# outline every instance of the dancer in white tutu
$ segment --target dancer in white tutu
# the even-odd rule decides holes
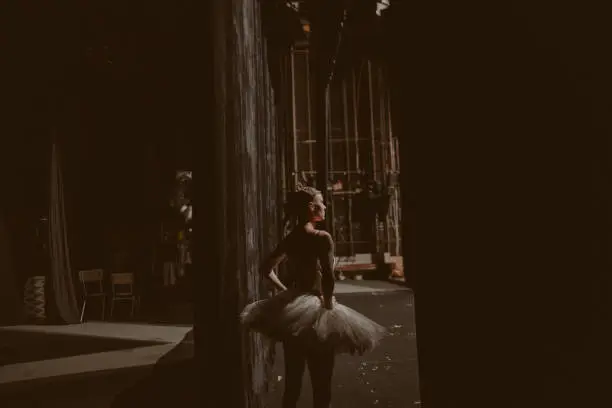
[[[262,271],[281,292],[272,298],[255,302],[247,306],[241,314],[242,322],[252,330],[260,332],[283,343],[285,358],[285,389],[283,401],[283,408],[295,407],[300,394],[303,374],[307,363],[312,381],[315,408],[328,408],[331,400],[331,383],[335,354],[344,352],[360,354],[373,348],[384,335],[384,328],[356,311],[335,301],[333,297],[334,284],[333,265],[334,261],[333,242],[330,234],[315,228],[316,223],[324,220],[326,208],[319,190],[309,187],[301,187],[295,192],[290,194],[286,207],[288,218],[296,225],[262,265]],[[274,270],[284,260],[288,261],[292,283],[288,289],[278,277]]]

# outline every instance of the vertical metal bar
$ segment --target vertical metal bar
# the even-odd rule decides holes
[[[352,84],[353,90],[352,95],[352,103],[354,131],[355,148],[356,166],[356,170],[359,171],[360,169],[360,163],[359,140],[358,112],[357,88],[358,84],[356,78],[355,70],[353,67],[351,76],[352,78]]]
[[[312,96],[311,74],[310,75],[312,61],[311,60],[310,50],[305,50],[305,64],[304,68],[306,73],[307,104],[306,102],[307,116],[308,136],[309,162],[308,171],[312,171],[316,172],[313,160],[313,143],[318,142],[313,138],[312,129],[313,126],[312,121],[312,102],[313,94]],[[316,187],[320,189],[322,187],[318,186]]]
[[[391,106],[390,93],[387,88],[386,96],[388,109],[387,110],[387,115],[386,119],[388,128],[389,138],[389,142],[391,169],[393,173],[397,172],[397,160],[396,153],[395,144],[392,125],[392,111]]]
[[[320,67],[317,67],[317,75],[315,83],[314,95],[315,107],[315,133],[317,146],[316,155],[316,173],[317,187],[322,193],[324,199],[329,202],[332,196],[329,193],[328,187],[329,173],[329,137],[327,116],[329,100],[329,88],[324,81],[324,77]],[[333,222],[332,213],[323,224],[325,229],[330,229],[330,222]]]
[[[392,149],[392,157],[393,169],[396,173],[400,171],[399,159],[398,146],[397,135],[393,135],[393,119],[392,115],[393,109],[392,110],[391,90],[389,87],[387,90],[387,104],[388,108],[387,117],[387,121],[389,132],[391,144],[390,148]]]
[[[397,175],[399,172],[399,162],[397,140],[393,134],[391,96],[390,88],[386,88],[387,108],[387,120],[390,145],[391,167],[393,174]],[[395,244],[395,250],[396,256],[401,256],[401,231],[400,233],[402,219],[401,218],[401,193],[399,184],[396,183],[393,190],[393,210],[394,222]]]
[[[344,131],[345,147],[347,178],[347,187],[350,189],[352,185],[350,145],[350,131],[348,109],[347,84],[346,79],[343,78],[342,83],[342,99],[343,113]],[[349,248],[349,255],[351,256],[355,255],[354,246],[352,215],[352,205],[353,199],[352,195],[346,195],[345,198],[348,202],[347,208]]]
[[[380,85],[381,93],[380,91],[381,107],[381,127],[384,131],[386,151],[385,161],[389,172],[393,173],[393,164],[391,154],[392,150],[391,145],[392,145],[390,124],[388,118],[390,110],[389,100],[388,97],[389,91],[386,79],[384,68],[380,66],[379,70],[380,76]]]
[[[336,213],[335,196],[333,188],[328,197],[329,202],[328,205],[331,209],[330,220],[330,228],[332,236],[336,242],[337,241],[335,215]],[[332,107],[330,101],[330,94],[332,91],[332,84],[327,88],[325,101],[326,105],[326,131],[327,135],[331,135],[332,121]],[[328,168],[330,172],[334,172],[333,155],[333,144],[331,136],[327,137],[328,151]]]
[[[394,148],[396,160],[396,171],[399,173],[401,173],[401,161],[399,160],[399,156],[400,152],[399,149],[400,149],[398,137],[394,137],[393,142],[394,140]]]
[[[396,239],[395,251],[397,256],[401,255],[401,232],[400,234],[401,216],[400,218],[401,211],[400,193],[399,188],[394,188],[393,192],[394,194],[394,199],[393,203],[394,207],[395,231],[395,241]]]
[[[375,129],[374,112],[373,95],[372,72],[372,65],[370,60],[368,60],[367,65],[368,89],[368,95],[370,123],[371,152],[372,168],[372,176],[374,181],[380,181],[377,175],[379,174],[376,157],[377,149],[375,137]],[[379,221],[377,215],[374,222],[375,248],[378,254],[380,251],[380,246]]]
[[[384,178],[389,170],[389,162],[387,152],[388,154],[387,136],[385,118],[385,90],[382,77],[382,68],[379,64],[375,66],[376,82],[376,95],[378,102],[378,120],[380,153],[379,158],[381,162],[381,169]]]
[[[329,135],[327,127],[327,110],[329,95],[328,59],[325,29],[326,19],[322,13],[330,12],[324,7],[324,1],[313,1],[311,6],[310,15],[312,32],[310,38],[310,63],[309,67],[311,84],[308,89],[312,92],[311,100],[314,117],[314,137],[316,145],[316,172],[317,188],[321,191],[323,198],[328,201],[329,159]],[[329,229],[330,217],[328,217],[321,227]]]
[[[377,76],[377,94],[379,102],[379,122],[380,134],[381,160],[383,167],[383,176],[385,179],[390,172],[390,155],[388,154],[390,145],[386,126],[385,115],[387,107],[385,103],[386,87],[384,86],[382,66],[378,65],[376,70]],[[391,215],[391,211],[389,211],[385,220],[384,219],[386,241],[385,252],[391,253],[391,232],[394,227],[394,219]],[[387,185],[387,189],[392,186]]]
[[[286,147],[287,143],[288,127],[287,102],[287,55],[285,54],[280,56],[278,64],[279,62],[280,79],[279,77],[280,86],[278,98],[281,104],[273,104],[276,109],[277,119],[276,121],[278,134],[277,141],[278,150],[280,155],[281,183],[281,199],[284,200],[288,185],[287,176],[287,151]]]
[[[332,168],[331,140],[332,128],[331,103],[331,81],[325,90],[325,116],[326,122],[325,137],[327,161],[326,164],[326,179],[332,179],[329,175]],[[332,205],[330,216],[331,229],[333,229],[333,233],[335,234],[335,206]],[[333,188],[329,193],[328,200],[335,201]]]
[[[292,162],[293,172],[294,186],[297,185],[298,179],[298,158],[297,131],[296,108],[296,95],[295,72],[295,48],[292,47],[290,54],[291,85],[292,111],[292,124],[293,158],[293,164]]]
[[[376,176],[379,172],[377,166],[377,162],[376,158],[377,154],[375,135],[376,129],[375,130],[374,112],[373,95],[372,72],[372,63],[368,60],[367,64],[368,68],[368,99],[369,105],[370,125],[370,129],[371,145],[372,151],[371,153],[373,178],[378,181]]]

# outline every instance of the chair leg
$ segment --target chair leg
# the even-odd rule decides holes
[[[80,322],[83,323],[84,319],[84,315],[86,307],[87,302],[87,298],[85,298],[83,302],[83,304],[81,310]]]
[[[111,301],[110,310],[110,317],[112,318],[114,314],[114,309],[115,301],[114,297]]]
[[[106,320],[105,319],[106,302],[106,298],[104,295],[102,298],[102,321]]]
[[[132,297],[131,302],[131,317],[134,318],[135,311],[136,299],[135,297]]]

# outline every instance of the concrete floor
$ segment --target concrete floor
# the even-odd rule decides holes
[[[362,356],[341,355],[337,358],[334,375],[334,387],[332,404],[334,408],[355,408],[370,407],[403,408],[412,407],[414,402],[419,401],[416,341],[413,323],[411,292],[395,291],[374,296],[367,294],[338,295],[338,300],[378,322],[389,329],[389,334],[376,349]],[[276,382],[270,403],[271,407],[280,407],[283,387],[283,359],[282,348],[279,344],[277,348],[274,375]],[[298,405],[299,408],[312,407],[311,389],[309,375],[305,374],[303,381],[302,399]]]
[[[0,340],[7,341],[11,339],[22,342],[36,334],[40,336],[39,347],[45,349],[39,353],[42,359],[0,366],[0,392],[9,386],[13,389],[24,384],[46,382],[63,377],[77,376],[127,368],[153,366],[191,331],[191,327],[159,326],[140,324],[129,324],[98,322],[89,322],[79,325],[45,326],[16,326],[0,328]],[[52,339],[57,336],[66,340],[64,347],[74,349],[66,356],[62,351],[53,355]],[[86,347],[82,346],[83,343],[93,345]]]
[[[157,345],[157,342],[120,339],[113,339],[91,336],[73,335],[53,333],[41,333],[33,331],[20,331],[0,330],[0,368],[9,365],[13,366],[17,364],[32,363],[41,361],[66,358],[92,354],[117,351]],[[0,384],[5,379],[0,378]]]

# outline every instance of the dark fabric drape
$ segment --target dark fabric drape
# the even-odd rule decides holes
[[[611,197],[611,61],[600,51],[609,48],[612,36],[602,2],[573,3],[513,2],[511,6],[479,2],[411,2],[402,9],[402,2],[392,1],[389,12],[396,13],[388,40],[390,64],[394,65],[395,119],[404,119],[394,131],[400,139],[403,223],[408,219],[404,245],[417,256],[408,263],[414,284],[422,404],[427,407],[541,407],[610,406],[609,373],[611,360],[612,285],[610,241]]]
[[[51,264],[51,276],[53,295],[59,316],[63,322],[70,324],[79,323],[79,316],[70,260],[70,254],[67,236],[67,228],[64,199],[64,190],[60,157],[59,146],[53,142],[51,155],[49,215],[49,248]]]
[[[12,244],[10,241],[10,236],[5,213],[0,207],[0,325],[6,325],[15,324],[20,321],[22,309],[22,304],[16,284],[16,271],[13,257],[12,256]]]

